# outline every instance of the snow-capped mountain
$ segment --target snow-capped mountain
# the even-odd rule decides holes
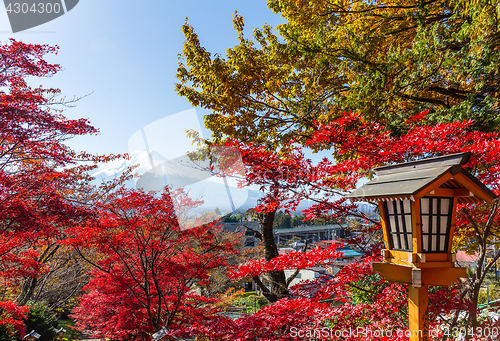
[[[217,177],[204,169],[208,164],[194,163],[186,156],[181,156],[172,160],[168,160],[155,151],[147,150],[138,150],[128,154],[130,159],[120,159],[103,164],[93,175],[100,182],[117,178],[127,169],[132,166],[138,165],[134,172],[141,176],[125,184],[130,188],[141,188],[147,191],[160,191],[167,185],[173,188],[184,188],[193,199],[199,199],[205,201],[200,209],[208,211],[218,208],[223,212],[231,212],[233,207],[238,208],[245,204],[249,198],[248,189],[237,188],[235,179],[226,179],[227,185],[222,178]]]
[[[130,166],[138,165],[134,172],[142,176],[130,181],[125,185],[130,188],[141,188],[147,191],[161,191],[167,184],[172,188],[184,188],[193,198],[205,201],[200,209],[206,211],[213,211],[216,207],[224,213],[233,211],[233,207],[242,212],[254,207],[259,199],[263,196],[263,192],[250,188],[238,188],[235,179],[226,179],[227,187],[222,178],[214,176],[209,172],[204,170],[207,164],[199,163],[195,164],[186,155],[174,159],[168,160],[156,151],[148,150],[138,150],[130,153],[129,160],[121,159],[103,164],[93,175],[97,181],[111,180],[120,176]],[[374,213],[372,205],[364,203],[357,203],[362,213]],[[313,201],[305,200],[297,207],[296,214],[313,205]]]
[[[131,166],[139,165],[139,167],[134,170],[135,173],[142,174],[146,173],[150,169],[154,167],[154,165],[160,164],[167,161],[164,157],[155,151],[147,150],[136,150],[136,151],[129,153],[129,159],[120,159],[105,163],[104,163],[92,174],[97,181],[101,182],[114,179],[118,177]],[[135,187],[134,182],[131,187]]]

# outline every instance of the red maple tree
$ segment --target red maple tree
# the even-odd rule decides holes
[[[316,133],[308,140],[307,147],[317,150],[331,149],[335,159],[325,158],[316,164],[305,157],[301,147],[291,142],[287,156],[270,151],[265,148],[232,140],[228,141],[226,146],[239,149],[243,159],[245,177],[240,179],[242,185],[258,185],[266,194],[257,207],[260,211],[271,212],[279,208],[294,209],[301,200],[307,199],[315,201],[314,205],[304,212],[309,219],[321,218],[329,220],[343,217],[354,216],[363,219],[368,224],[365,232],[374,232],[380,229],[379,224],[358,210],[358,206],[346,200],[343,196],[356,187],[358,181],[368,176],[373,168],[383,165],[460,152],[472,152],[472,156],[466,165],[479,179],[498,193],[500,143],[498,133],[490,133],[472,130],[473,121],[432,124],[425,122],[425,112],[406,121],[398,132],[393,132],[388,128],[376,123],[366,122],[358,114],[348,113],[324,126],[316,122]],[[375,334],[377,327],[396,332],[407,330],[407,290],[404,285],[387,283],[379,275],[371,272],[370,261],[379,259],[381,243],[367,245],[362,237],[350,240],[364,255],[360,263],[345,266],[336,276],[331,276],[290,288],[292,298],[279,301],[255,314],[232,321],[221,321],[221,333],[216,332],[218,327],[200,328],[200,333],[211,336],[213,340],[260,340],[311,339],[311,334],[291,335],[298,329],[320,329],[328,326],[330,332],[340,332],[363,327],[365,332],[371,330],[366,336],[355,335],[341,338],[347,340],[407,340],[406,334],[382,335]],[[450,288],[436,288],[431,292],[430,317],[432,331],[443,325],[445,316],[454,311],[471,308],[470,301],[464,299],[462,287],[458,284]],[[313,256],[318,253],[311,252],[299,257],[280,257],[270,260],[255,261],[239,266],[234,272],[238,278],[246,276],[252,277],[265,272],[283,269],[299,269],[321,261]],[[228,175],[241,173],[242,169],[234,170],[230,167],[221,167]],[[320,305],[325,299],[331,302],[345,302],[338,306]],[[223,330],[232,330],[232,338],[224,335]],[[435,336],[436,341],[444,336],[442,329]],[[322,319],[313,312],[321,308]],[[458,219],[457,223],[464,223],[464,219]],[[458,227],[458,231],[471,229]],[[220,159],[224,162],[224,155],[219,155]],[[332,339],[330,334],[323,339]],[[310,254],[311,262],[306,261]]]
[[[12,39],[7,43],[0,45],[0,224],[0,279],[7,290],[5,297],[9,301],[1,302],[1,323],[19,328],[23,324],[12,321],[18,321],[24,310],[14,305],[17,287],[24,278],[36,276],[42,267],[39,257],[39,246],[60,235],[63,228],[79,222],[87,213],[83,206],[70,199],[70,192],[84,182],[83,168],[76,165],[76,160],[93,159],[90,155],[78,154],[66,145],[65,141],[75,135],[94,134],[98,132],[85,119],[71,120],[64,118],[61,109],[69,102],[59,99],[59,89],[33,88],[28,83],[29,78],[51,76],[61,69],[59,65],[48,63],[44,58],[49,54],[57,54],[58,48],[45,45],[26,44]]]
[[[77,247],[95,251],[95,259],[85,258],[95,266],[90,283],[86,287],[88,293],[83,296],[73,315],[79,326],[93,331],[97,337],[120,339],[147,339],[162,327],[168,328],[178,334],[184,333],[187,325],[201,321],[207,322],[214,313],[214,300],[200,295],[194,289],[207,284],[209,270],[226,264],[224,254],[232,251],[232,244],[218,241],[214,232],[217,227],[213,225],[202,225],[187,229],[180,229],[175,207],[185,209],[195,207],[200,203],[190,199],[181,191],[177,191],[171,196],[167,188],[159,197],[136,190],[122,190],[112,195],[110,201],[97,206],[97,216],[86,224],[72,230],[74,236],[66,241]]]

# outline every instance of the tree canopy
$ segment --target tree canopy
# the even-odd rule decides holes
[[[382,165],[471,150],[473,155],[466,167],[497,192],[499,187],[498,151],[499,141],[498,51],[500,34],[498,23],[498,1],[312,1],[268,0],[269,7],[287,21],[275,29],[267,25],[254,30],[251,37],[245,34],[243,17],[236,13],[232,19],[239,42],[224,53],[213,55],[204,48],[193,27],[186,22],[183,29],[186,39],[179,63],[177,91],[194,105],[212,110],[205,118],[205,125],[215,133],[208,144],[239,148],[245,167],[244,185],[258,185],[265,193],[256,210],[273,215],[278,209],[293,210],[304,197],[317,203],[304,213],[311,219],[323,218],[328,220],[355,215],[369,224],[361,229],[367,235],[377,235],[380,225],[342,197],[364,178],[371,176],[371,169]],[[335,277],[314,281],[329,298],[336,289],[359,297],[341,306],[330,319],[305,322],[319,327],[329,320],[333,328],[366,325],[355,316],[375,318],[381,314],[377,309],[379,303],[397,309],[385,322],[388,328],[399,328],[391,321],[401,310],[396,306],[407,298],[394,295],[402,289],[388,286],[359,264],[344,267]],[[456,246],[478,247],[481,261],[485,259],[486,242],[491,243],[497,224],[487,219],[489,208],[469,211],[470,207],[461,207]],[[484,272],[479,273],[468,284],[447,292],[446,310],[467,309],[474,312]],[[266,260],[268,274],[300,268],[300,261],[284,264],[279,255]],[[380,245],[362,238],[350,240],[367,258],[377,259]],[[298,298],[297,290],[304,290],[308,296],[315,290],[305,286],[298,289],[292,288],[267,310],[284,306]],[[305,157],[304,149],[331,150],[333,156],[316,163]],[[288,321],[274,328],[262,326],[260,332],[275,336]],[[316,307],[317,300],[309,303],[301,302],[304,310],[326,308],[320,313],[328,315],[328,307]],[[261,264],[249,263],[246,274],[254,278]],[[384,300],[384,289],[396,291],[387,296],[395,299],[390,303]],[[253,316],[248,324],[260,324],[259,316]],[[471,312],[472,326],[477,326],[476,315]],[[360,283],[353,277],[360,273],[365,275]],[[278,339],[286,339],[290,334],[282,333]]]
[[[342,116],[345,111],[357,112],[368,120],[383,123],[398,132],[404,120],[424,110],[429,110],[428,121],[436,123],[473,119],[475,129],[494,131],[498,126],[499,44],[500,40],[498,2],[492,1],[316,1],[268,0],[269,7],[288,21],[277,27],[278,34],[269,26],[254,30],[253,37],[244,36],[243,18],[236,13],[233,21],[239,41],[238,45],[228,49],[226,55],[212,55],[204,49],[193,28],[187,22],[183,27],[186,40],[179,65],[177,91],[194,105],[213,110],[212,114],[205,117],[206,126],[214,132],[215,142],[231,137],[248,142],[265,143],[271,148],[292,142],[303,142],[314,130],[314,121],[325,123]]]
[[[96,267],[92,272],[92,278],[86,288],[88,292],[81,297],[80,303],[73,315],[78,321],[79,326],[92,330],[99,337],[127,338],[133,335],[137,338],[147,338],[163,326],[175,329],[180,332],[197,320],[209,320],[214,311],[203,303],[210,303],[211,299],[199,295],[192,289],[196,285],[204,286],[209,279],[208,271],[226,264],[222,254],[232,251],[232,244],[218,241],[212,230],[216,228],[212,225],[204,225],[182,230],[179,225],[174,206],[187,210],[195,208],[199,203],[190,199],[182,192],[170,193],[167,189],[158,197],[136,190],[122,190],[112,195],[109,201],[99,205],[97,219],[89,221],[87,225],[73,229],[72,237],[66,241],[79,248],[92,249],[100,255],[98,262],[88,260]]]

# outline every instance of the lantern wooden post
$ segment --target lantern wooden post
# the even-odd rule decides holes
[[[410,341],[429,340],[429,331],[428,308],[428,286],[424,284],[421,288],[416,288],[412,285],[409,285],[409,327]]]
[[[418,272],[412,271],[412,284],[408,284],[409,332],[409,341],[429,341],[428,297],[428,285],[421,285],[421,271]],[[422,253],[422,238],[421,229],[422,225],[420,213],[421,211],[420,199],[418,198],[411,203],[412,207],[412,233],[413,249],[418,253]],[[420,278],[415,274],[420,273]]]

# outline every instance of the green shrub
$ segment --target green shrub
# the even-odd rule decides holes
[[[52,341],[55,336],[55,331],[54,327],[57,325],[56,316],[44,303],[38,303],[28,302],[28,306],[30,307],[30,311],[25,322],[26,329],[26,333],[29,333],[33,330],[40,335],[39,341]],[[4,326],[0,326],[0,341],[19,341],[22,339],[17,332],[13,335],[9,335],[8,329]]]
[[[55,336],[55,328],[57,325],[57,319],[55,314],[49,309],[45,303],[34,303],[29,302],[30,310],[26,324],[26,332],[28,333],[33,330],[40,335],[39,341],[52,341]]]
[[[242,297],[235,300],[234,303],[235,306],[244,306],[247,313],[253,313],[259,310],[264,306],[268,305],[269,303],[266,298],[265,298],[261,296],[256,296],[254,292],[245,292]]]
[[[0,341],[16,341],[16,337],[11,335],[10,333],[11,333],[5,325],[1,325],[0,328]]]

